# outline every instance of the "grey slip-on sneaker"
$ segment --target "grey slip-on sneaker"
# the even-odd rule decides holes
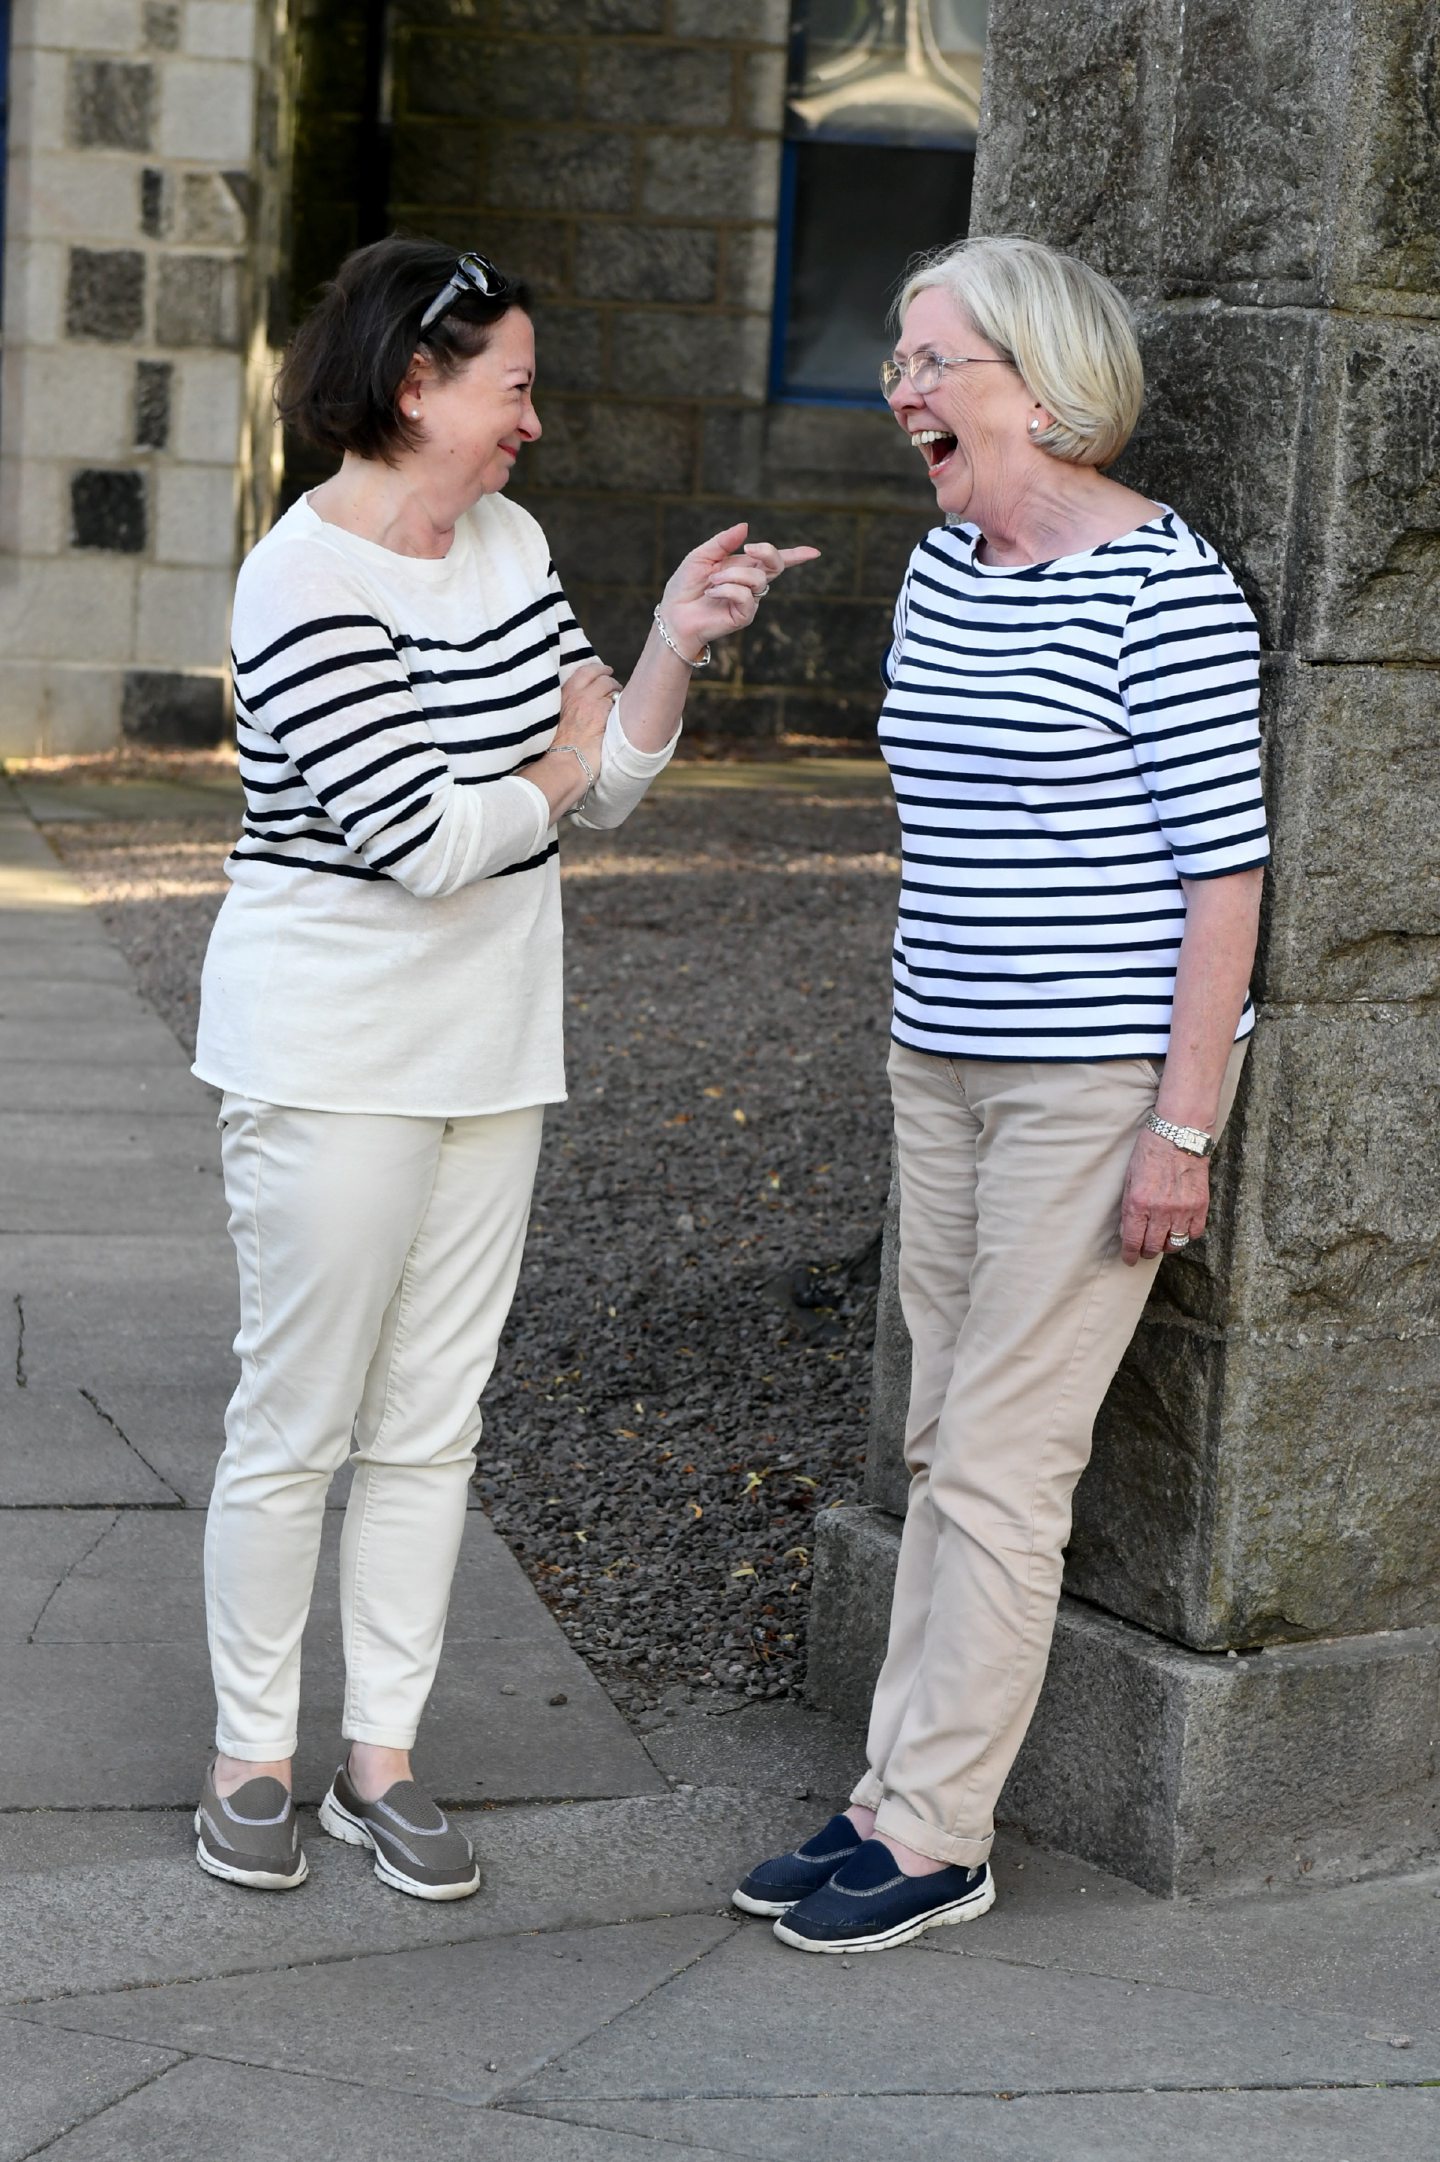
[[[479,1889],[481,1878],[470,1842],[413,1781],[398,1782],[376,1801],[363,1800],[342,1764],[319,1808],[322,1829],[345,1843],[369,1847],[375,1855],[374,1873],[390,1887],[423,1900],[442,1901],[467,1897]]]
[[[289,1890],[304,1882],[308,1873],[292,1796],[279,1781],[269,1775],[253,1778],[225,1797],[216,1793],[212,1765],[206,1772],[194,1821],[197,1838],[196,1858],[202,1870],[222,1880],[262,1890]]]

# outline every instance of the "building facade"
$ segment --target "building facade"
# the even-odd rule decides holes
[[[909,255],[964,230],[978,111],[986,0],[730,0],[25,0],[14,0],[0,441],[0,753],[100,750],[125,741],[212,743],[226,733],[226,614],[238,557],[286,499],[320,475],[301,445],[280,443],[268,389],[286,328],[348,247],[398,227],[482,249],[535,289],[543,440],[526,455],[515,486],[543,521],[578,613],[601,653],[623,672],[637,652],[665,574],[696,540],[743,517],[770,536],[823,549],[696,686],[689,721],[699,735],[758,744],[864,743],[872,733],[889,611],[911,547],[930,521],[924,477],[873,385],[889,297]]]

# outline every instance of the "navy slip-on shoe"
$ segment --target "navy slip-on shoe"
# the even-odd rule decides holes
[[[799,1901],[823,1887],[840,1864],[857,1852],[861,1836],[844,1813],[835,1815],[824,1828],[795,1850],[757,1865],[732,1895],[733,1904],[748,1914],[766,1917],[783,1915]]]
[[[925,1876],[906,1876],[884,1843],[873,1839],[863,1842],[849,1860],[840,1865],[827,1884],[803,1899],[774,1923],[775,1934],[782,1942],[809,1953],[845,1953],[886,1949],[906,1943],[929,1928],[976,1919],[994,1904],[995,1888],[988,1864],[972,1869],[954,1865]]]

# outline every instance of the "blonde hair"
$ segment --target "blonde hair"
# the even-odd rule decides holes
[[[893,311],[896,324],[921,290],[939,287],[965,312],[978,332],[1009,362],[1055,419],[1032,440],[1060,459],[1103,468],[1119,455],[1137,424],[1143,397],[1143,369],[1129,308],[1117,288],[1087,265],[1041,243],[1022,237],[971,238],[933,253],[911,270]]]

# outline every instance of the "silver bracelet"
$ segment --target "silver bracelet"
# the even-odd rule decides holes
[[[691,660],[681,651],[664,621],[659,604],[654,608],[654,620],[667,647],[692,671],[709,665],[711,658],[711,648],[708,642],[697,659]]]
[[[575,744],[554,742],[549,748],[554,751],[565,751],[575,756],[585,775],[587,785],[579,802],[571,806],[569,815],[576,815],[584,810],[596,783],[596,777],[585,757]]]

